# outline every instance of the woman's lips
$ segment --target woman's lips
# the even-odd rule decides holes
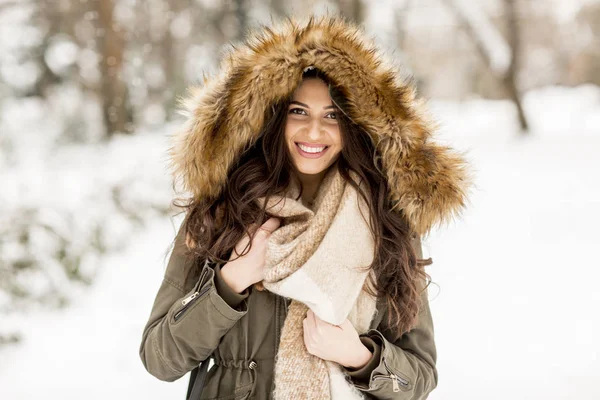
[[[324,145],[314,146],[316,145],[311,145],[299,142],[295,142],[295,146],[301,156],[312,159],[319,158],[325,154],[329,147],[329,146]],[[299,143],[307,147],[321,147],[325,146],[325,148],[321,151],[317,153],[310,153],[305,151],[300,148]]]

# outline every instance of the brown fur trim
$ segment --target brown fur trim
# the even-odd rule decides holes
[[[391,198],[397,202],[395,208],[402,208],[412,227],[419,235],[427,232],[437,223],[445,222],[463,210],[470,181],[465,160],[450,148],[430,142],[433,130],[409,81],[404,79],[361,28],[339,16],[326,15],[319,17],[309,17],[304,23],[290,17],[269,27],[263,26],[249,33],[244,43],[234,46],[222,59],[219,75],[204,79],[204,85],[192,89],[182,105],[188,118],[182,130],[172,136],[172,145],[168,151],[170,166],[175,180],[181,182],[184,190],[196,196],[216,197],[226,183],[228,170],[243,151],[254,143],[263,124],[265,109],[275,101],[292,93],[299,83],[304,69],[311,65],[323,71],[349,97],[349,116],[367,131],[376,145],[391,189]]]

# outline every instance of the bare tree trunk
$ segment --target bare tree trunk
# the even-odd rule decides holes
[[[454,0],[444,0],[448,6],[460,22],[473,42],[480,56],[486,64],[503,85],[509,97],[514,103],[517,109],[519,122],[522,134],[527,134],[529,125],[522,104],[521,97],[516,82],[516,78],[518,67],[519,53],[521,40],[516,11],[516,0],[504,0],[507,12],[507,19],[509,34],[509,45],[511,53],[510,62],[505,70],[499,71],[493,68],[491,56],[486,48],[482,38],[478,35],[475,28]]]
[[[408,15],[411,10],[415,7],[416,0],[406,0],[401,7],[394,7],[394,19],[396,35],[396,41],[398,46],[402,51],[406,51],[406,45],[407,31],[406,27],[408,19]]]
[[[237,34],[234,40],[241,40],[246,32],[248,25],[248,20],[247,11],[245,5],[246,2],[243,0],[234,0],[234,4],[235,8],[234,12],[239,25],[238,24]]]
[[[165,76],[165,89],[163,95],[163,100],[167,113],[167,118],[171,119],[175,114],[177,94],[184,92],[186,83],[183,68],[183,64],[179,58],[181,53],[178,41],[174,39],[170,26],[173,20],[169,20],[163,36],[160,43],[161,60]],[[188,2],[183,0],[172,0],[167,2],[167,4],[174,16],[186,8]]]
[[[50,86],[57,84],[61,82],[61,78],[54,73],[47,64],[45,57],[45,52],[48,47],[51,38],[61,31],[61,16],[56,7],[51,7],[43,2],[38,5],[34,15],[34,19],[38,26],[46,27],[45,33],[42,41],[40,45],[36,50],[36,60],[41,69],[41,75],[30,94],[36,96],[46,98],[47,92]]]
[[[516,8],[516,0],[505,0],[505,7],[507,15],[508,35],[508,40],[512,53],[511,62],[503,78],[504,84],[507,89],[509,95],[517,108],[518,116],[522,134],[527,133],[529,128],[516,82],[516,76],[518,69],[520,58],[520,49],[521,41],[520,28]]]
[[[96,0],[99,27],[104,31],[99,40],[99,50],[102,57],[100,67],[102,78],[100,93],[102,98],[103,106],[103,115],[105,124],[106,134],[109,137],[118,132],[128,132],[131,119],[127,111],[127,88],[125,83],[120,76],[122,71],[123,57],[125,43],[121,29],[115,22],[113,16],[114,5],[112,0]]]
[[[270,8],[274,13],[276,17],[280,17],[286,15],[286,11],[285,2],[284,0],[269,0]]]
[[[360,24],[364,21],[365,12],[364,7],[361,0],[337,0],[338,6],[342,14],[347,17]]]

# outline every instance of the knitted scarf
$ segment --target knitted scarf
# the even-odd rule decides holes
[[[275,366],[275,383],[274,396],[275,400],[292,399],[335,400],[364,399],[362,395],[347,378],[339,364],[311,355],[304,345],[302,322],[310,308],[320,319],[339,326],[347,317],[359,334],[367,331],[376,311],[376,298],[365,292],[364,287],[367,283],[368,269],[374,258],[374,242],[369,226],[369,209],[353,186],[345,181],[335,166],[328,170],[318,190],[313,206],[309,208],[296,199],[300,191],[296,185],[291,185],[286,196],[271,198],[267,206],[268,212],[281,218],[282,225],[268,238],[263,286],[269,291],[291,299],[281,335]],[[260,204],[264,204],[265,197],[259,199]]]

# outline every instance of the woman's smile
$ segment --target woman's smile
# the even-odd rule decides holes
[[[319,158],[325,154],[329,146],[325,145],[318,145],[310,144],[299,142],[295,142],[298,153],[302,156],[306,158]]]

